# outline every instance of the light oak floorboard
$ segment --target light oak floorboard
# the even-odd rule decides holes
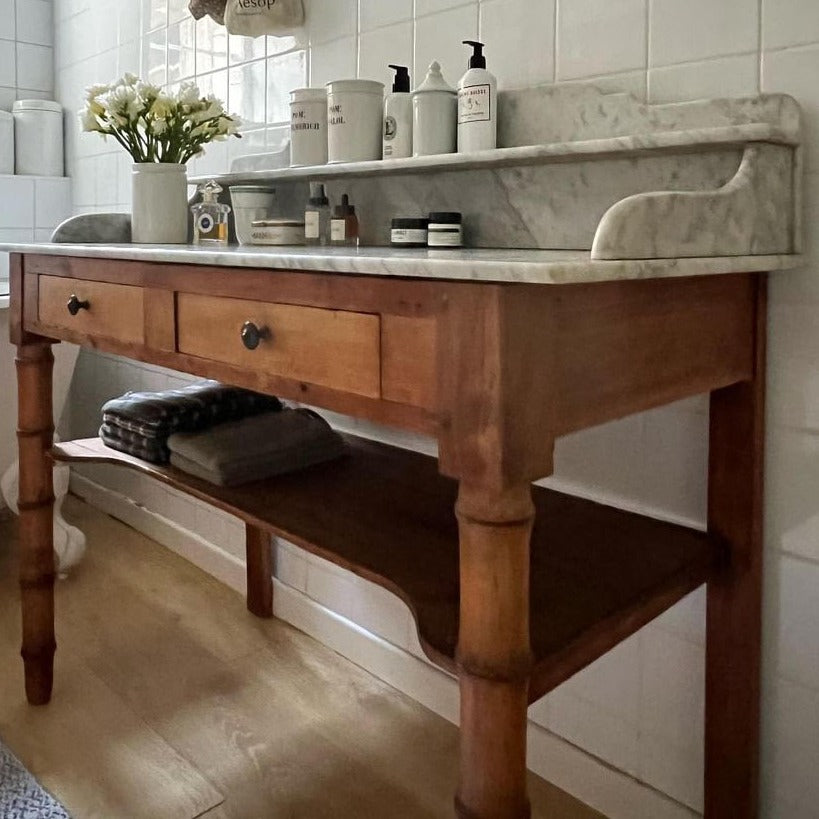
[[[0,522],[0,735],[77,819],[142,819],[195,819],[438,819],[452,816],[452,797],[457,776],[458,735],[455,727],[320,644],[280,621],[252,617],[237,594],[177,556],[124,525],[70,497],[65,510],[90,538],[86,561],[57,587],[58,649],[54,700],[46,709],[29,708],[24,701],[19,646],[19,597],[16,584],[17,559],[13,524]],[[603,819],[600,815],[534,775],[529,776],[534,816],[543,819]]]

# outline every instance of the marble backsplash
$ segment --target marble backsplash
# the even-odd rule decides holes
[[[673,255],[732,255],[795,252],[799,247],[798,232],[800,108],[786,94],[650,106],[622,93],[604,93],[590,84],[541,86],[499,94],[499,147],[512,149],[540,145],[563,147],[548,154],[491,162],[454,160],[447,154],[425,169],[393,163],[363,162],[361,176],[349,167],[343,176],[330,167],[326,179],[313,172],[313,179],[324,181],[333,204],[346,193],[357,209],[362,244],[373,246],[389,245],[391,218],[424,216],[431,211],[463,212],[466,246],[482,248],[596,249],[602,258],[650,258],[661,252]],[[309,185],[301,171],[293,177],[272,171],[268,183],[276,188],[279,217],[299,217],[303,212]],[[265,161],[281,161],[281,156],[268,155],[240,165],[256,185],[265,181]],[[611,219],[612,235],[599,235],[598,226],[612,207],[642,194],[648,197],[619,210],[620,218]],[[677,221],[670,232],[662,225],[668,213]],[[748,145],[765,145],[747,160]],[[674,241],[685,239],[677,254]]]
[[[466,246],[559,249],[590,249],[599,223],[608,208],[627,196],[655,190],[697,191],[717,189],[731,180],[740,166],[742,151],[736,148],[721,148],[695,155],[683,151],[661,155],[622,156],[538,165],[439,172],[435,174],[339,179],[325,183],[332,203],[337,203],[346,192],[357,210],[362,244],[379,246],[388,245],[392,217],[422,216],[432,211],[458,211],[463,213]],[[307,182],[275,182],[281,216],[296,216],[302,212],[309,192]]]

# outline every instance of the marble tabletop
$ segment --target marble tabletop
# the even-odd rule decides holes
[[[560,284],[782,270],[797,267],[803,262],[797,254],[632,260],[593,260],[589,250],[469,249],[400,249],[385,247],[362,248],[233,246],[221,249],[183,245],[0,243],[0,252],[217,266],[228,268],[255,268],[451,280],[463,280],[504,283]]]

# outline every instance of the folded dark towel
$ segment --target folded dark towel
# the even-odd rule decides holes
[[[169,438],[168,445],[171,452],[171,464],[188,473],[215,484],[231,486],[279,475],[339,457],[346,449],[343,439],[322,417],[307,409],[285,409],[280,412],[261,415],[239,421],[222,424],[204,432],[194,433],[176,433]]]
[[[167,446],[167,439],[145,436],[125,430],[115,425],[103,423],[99,431],[100,438],[106,446],[152,463],[159,464],[167,464],[170,459],[170,452]]]
[[[176,431],[194,431],[204,429],[212,425],[257,414],[281,409],[281,403],[277,398],[234,387],[222,385],[213,380],[190,385],[180,389],[157,392],[133,392],[107,402],[102,409],[104,423],[149,438],[165,438]]]

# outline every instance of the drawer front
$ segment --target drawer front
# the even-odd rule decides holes
[[[380,397],[380,316],[371,314],[180,293],[177,297],[177,335],[179,352],[246,368],[261,369],[270,374],[375,398]],[[259,332],[258,345],[255,349],[247,349],[242,339],[242,329],[246,322],[251,322]]]
[[[122,342],[143,344],[144,340],[144,294],[142,288],[132,286],[40,275],[38,286],[38,322],[49,327],[63,328],[82,335],[115,339]],[[74,301],[75,315],[69,309],[69,301]]]

